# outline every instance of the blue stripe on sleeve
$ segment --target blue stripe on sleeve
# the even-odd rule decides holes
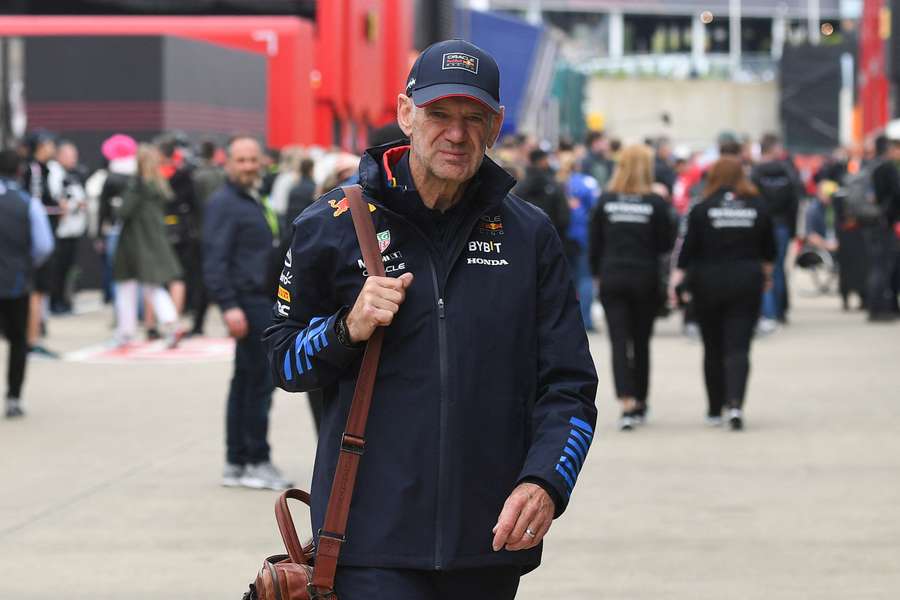
[[[580,473],[582,465],[582,460],[578,456],[570,447],[566,446],[563,451],[570,456],[575,462],[576,472]]]
[[[567,442],[567,446],[576,452],[581,463],[583,463],[586,457],[586,453],[583,449],[573,438],[569,438]]]
[[[558,464],[557,464],[555,468],[557,472],[561,474],[565,481],[567,485],[567,491],[570,495],[574,487],[574,483],[568,473]]]
[[[591,438],[593,437],[593,428],[586,422],[582,420],[575,417],[572,417],[569,422],[569,423],[582,430]]]
[[[573,482],[577,481],[578,474],[571,460],[567,456],[563,455],[560,459],[559,464],[563,466],[568,471],[571,476]]]
[[[323,349],[328,346],[327,332],[329,327],[333,326],[334,318],[314,317],[310,322],[309,326],[298,334],[296,338],[294,352],[296,356],[296,364],[298,375],[313,369],[311,359],[315,356]],[[287,371],[287,361],[286,363],[286,373]]]
[[[573,429],[570,433],[570,439],[574,440],[580,443],[583,447],[585,454],[589,448],[591,443],[591,439],[584,436],[579,430]]]
[[[291,381],[293,378],[293,374],[291,366],[291,360],[292,352],[289,351],[285,353],[284,367],[283,365],[284,372],[284,376],[286,381]]]

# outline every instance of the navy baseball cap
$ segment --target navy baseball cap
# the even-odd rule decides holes
[[[406,95],[411,97],[416,106],[423,106],[447,97],[465,97],[478,101],[496,113],[500,113],[499,82],[499,69],[496,62],[492,56],[475,45],[460,39],[453,39],[431,45],[422,52],[412,67],[407,82]]]

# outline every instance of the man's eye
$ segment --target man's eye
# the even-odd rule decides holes
[[[471,115],[466,118],[468,122],[481,124],[484,120],[483,117],[479,115]]]

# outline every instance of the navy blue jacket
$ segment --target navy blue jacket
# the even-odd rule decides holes
[[[267,221],[265,209],[261,202],[229,181],[211,196],[206,211],[203,232],[203,263],[204,281],[211,299],[218,304],[223,311],[238,306],[245,297],[272,296],[274,291],[273,260],[281,260],[277,255],[278,240]]]
[[[367,431],[367,448],[362,460],[340,564],[389,568],[448,569],[517,564],[526,570],[539,565],[541,548],[518,552],[492,552],[492,530],[508,495],[523,479],[537,482],[557,496],[557,515],[565,509],[593,437],[597,378],[560,239],[546,214],[508,193],[515,181],[486,157],[465,198],[444,216],[430,215],[407,177],[398,177],[394,167],[408,163],[405,147],[388,145],[367,151],[360,164],[360,184],[370,205],[388,276],[415,274],[406,299],[387,331]],[[295,221],[292,245],[281,278],[275,324],[264,334],[276,383],[289,392],[324,388],[326,402],[312,485],[312,531],[321,528],[362,350],[341,346],[334,331],[335,320],[354,303],[364,282],[364,266],[346,201],[338,188],[319,199]],[[427,219],[444,224],[428,233],[422,229]]]

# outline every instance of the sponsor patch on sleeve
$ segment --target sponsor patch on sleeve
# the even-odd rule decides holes
[[[286,302],[291,303],[291,295],[289,291],[280,285],[278,288],[278,298]]]

